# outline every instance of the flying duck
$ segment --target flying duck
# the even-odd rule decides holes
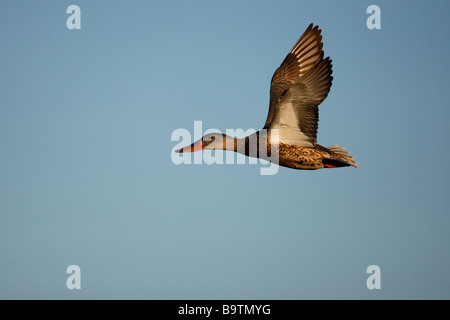
[[[181,153],[205,150],[229,150],[237,152],[253,157],[262,158],[272,162],[274,151],[278,154],[278,165],[296,169],[310,170],[353,166],[357,167],[358,165],[344,148],[336,145],[327,148],[317,144],[317,135],[319,115],[318,107],[327,96],[332,84],[332,61],[329,57],[324,58],[321,30],[311,23],[293,47],[274,74],[271,81],[269,109],[267,119],[263,128],[253,134],[242,139],[234,138],[222,133],[214,133],[208,134],[192,144],[176,151]]]

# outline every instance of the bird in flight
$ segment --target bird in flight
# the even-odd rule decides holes
[[[204,150],[229,150],[237,152],[253,157],[261,158],[272,161],[271,155],[276,151],[279,165],[296,169],[310,170],[353,166],[357,167],[358,165],[344,148],[336,145],[327,148],[317,144],[317,135],[319,116],[318,107],[327,96],[332,84],[332,61],[329,57],[324,58],[321,30],[311,23],[275,72],[271,80],[269,109],[267,119],[263,128],[251,135],[241,139],[231,137],[222,133],[214,133],[208,134],[192,144],[176,151],[182,153]]]

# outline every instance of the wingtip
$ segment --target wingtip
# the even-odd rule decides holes
[[[318,31],[320,34],[321,30],[320,28],[319,25],[315,25],[313,24],[315,23],[311,22],[308,27],[307,30],[308,31]]]

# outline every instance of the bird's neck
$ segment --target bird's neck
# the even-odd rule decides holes
[[[223,149],[237,152],[251,157],[261,157],[261,153],[262,151],[265,155],[270,154],[270,145],[268,145],[266,136],[262,136],[259,131],[251,135],[243,138],[233,138],[229,137],[232,141],[232,143],[226,143],[225,148]]]

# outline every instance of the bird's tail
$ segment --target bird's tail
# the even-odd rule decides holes
[[[338,145],[337,145],[332,146],[327,148],[331,151],[331,154],[334,160],[335,159],[340,160],[346,163],[351,166],[358,167],[358,163],[353,160],[355,158],[352,156],[350,156],[348,151],[344,151],[345,148]],[[326,162],[324,158],[324,165],[325,163]],[[328,159],[331,160],[333,160],[332,159]]]

